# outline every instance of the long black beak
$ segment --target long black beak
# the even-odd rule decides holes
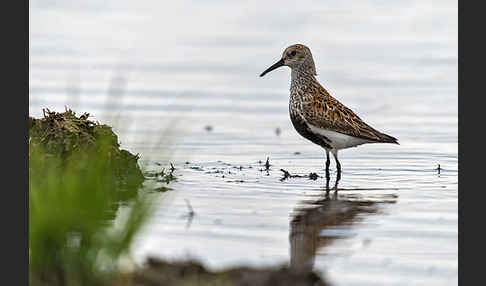
[[[267,69],[261,74],[260,73],[260,77],[262,77],[269,72],[280,67],[284,65],[284,60],[282,59],[280,60]]]

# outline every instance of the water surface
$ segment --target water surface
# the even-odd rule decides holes
[[[301,269],[311,268],[326,274],[335,285],[457,285],[457,218],[458,183],[457,126],[457,1],[342,1],[338,3],[274,1],[247,1],[238,4],[216,1],[195,2],[185,1],[83,1],[30,1],[29,94],[30,116],[41,116],[43,106],[61,112],[66,104],[77,112],[90,112],[96,120],[113,125],[123,148],[139,154],[152,170],[173,161],[179,179],[168,193],[153,195],[163,199],[152,221],[139,237],[133,249],[135,259],[140,262],[148,255],[160,255],[167,258],[197,257],[215,269],[245,263],[253,265],[272,265],[289,264]],[[374,127],[399,139],[400,145],[369,144],[339,152],[343,170],[338,193],[325,193],[324,167],[325,151],[299,136],[293,129],[288,114],[289,69],[281,68],[262,78],[257,76],[277,60],[286,46],[298,42],[308,45],[313,52],[319,80],[329,92]],[[292,178],[282,181],[281,168],[299,176],[315,172],[321,177],[316,180]],[[186,199],[197,214],[190,220]],[[264,166],[267,156],[271,165],[267,172]]]

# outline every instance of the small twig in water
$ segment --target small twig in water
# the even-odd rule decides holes
[[[269,161],[269,157],[268,156],[265,164],[265,170],[268,171],[269,171],[270,165]]]

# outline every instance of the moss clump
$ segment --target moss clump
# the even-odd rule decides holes
[[[105,161],[107,168],[112,171],[106,174],[109,175],[108,182],[113,187],[113,191],[117,192],[122,200],[127,199],[135,195],[137,189],[144,182],[144,177],[137,163],[139,157],[125,150],[119,148],[118,138],[110,126],[89,120],[88,121],[89,114],[85,113],[78,117],[72,110],[68,109],[63,113],[53,112],[43,109],[44,116],[40,119],[29,118],[29,156],[34,152],[42,152],[46,161],[54,157],[58,159],[55,163],[61,163],[61,168],[64,161],[65,163],[69,157],[77,156],[81,159],[79,168],[83,168],[83,154],[90,154],[94,152],[99,158]],[[50,160],[45,166],[53,167],[54,161]]]

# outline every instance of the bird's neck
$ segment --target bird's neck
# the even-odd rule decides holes
[[[315,77],[312,71],[308,69],[294,68],[293,68],[291,72],[291,88],[290,86],[291,93],[297,92],[301,91],[305,89],[314,81],[316,81]]]

